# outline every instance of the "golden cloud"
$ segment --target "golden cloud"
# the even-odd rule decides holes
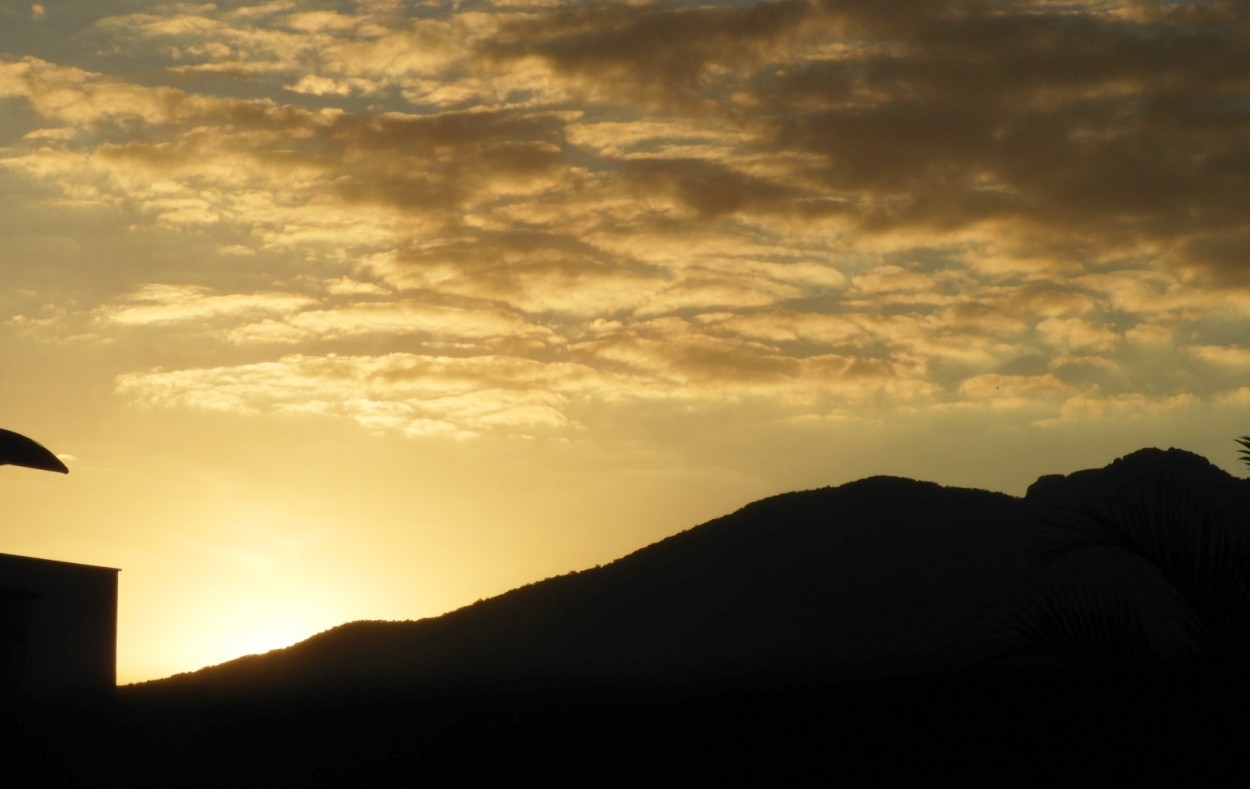
[[[410,15],[389,2],[360,4],[352,15],[279,2],[235,8],[182,5],[99,19],[84,35],[101,45],[89,71],[48,55],[0,59],[0,97],[26,107],[0,156],[9,208],[89,227],[87,210],[105,213],[141,242],[179,238],[195,256],[194,266],[169,256],[131,263],[84,308],[100,334],[163,327],[219,341],[221,356],[249,362],[172,373],[196,392],[180,399],[155,372],[133,373],[118,390],[147,403],[240,409],[314,410],[409,433],[576,428],[578,404],[595,399],[766,400],[808,414],[848,402],[1069,401],[1072,414],[1182,396],[1205,369],[1237,369],[1250,301],[1244,127],[1250,42],[1241,5],[1210,5],[1205,14],[1127,4],[797,2],[749,5],[621,4],[439,4]],[[420,405],[415,394],[379,383],[377,363],[391,351],[477,359],[484,377]],[[461,380],[470,362],[428,362],[421,380]],[[529,372],[574,363],[587,390]],[[344,358],[370,394],[331,384]],[[1231,383],[1208,375],[1198,395],[1225,396]],[[132,52],[125,78],[109,73],[120,51]],[[313,360],[342,351],[323,371]],[[250,365],[267,352],[274,368]]]
[[[98,309],[95,316],[99,321],[122,325],[142,325],[211,320],[216,318],[266,314],[286,314],[305,308],[315,303],[312,299],[291,293],[270,292],[247,294],[221,294],[199,287],[150,284],[124,297],[120,303]]]

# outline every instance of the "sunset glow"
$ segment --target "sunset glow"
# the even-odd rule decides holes
[[[563,2],[559,0],[0,3],[0,426],[30,435],[63,457],[70,476],[0,467],[1,551],[120,568],[119,682],[154,678],[290,643],[351,619],[420,619],[552,575],[593,566],[766,495],[887,473],[1020,494],[1039,475],[1101,465],[1140,446],[1181,446],[1236,471],[1235,437],[1250,432],[1250,18],[1244,2],[991,1]]]

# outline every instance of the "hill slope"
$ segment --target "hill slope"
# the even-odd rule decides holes
[[[1047,548],[1066,538],[1065,521],[1105,499],[1141,494],[1163,477],[1179,479],[1220,518],[1235,519],[1248,510],[1247,481],[1234,479],[1201,458],[1178,450],[1142,450],[1101,469],[1039,480],[1024,498],[887,477],[869,478],[837,487],[774,496],[659,542],[602,567],[549,579],[438,617],[414,622],[355,622],[335,628],[296,645],[146,685],[150,689],[194,688],[215,694],[314,693],[353,694],[425,689],[452,693],[464,688],[713,683],[719,681],[806,682],[924,674],[964,665],[975,656],[968,635],[990,626],[1017,594],[1048,571],[1038,559]],[[1068,568],[1131,586],[1138,601],[1159,598],[1158,577],[1123,557],[1096,556]]]

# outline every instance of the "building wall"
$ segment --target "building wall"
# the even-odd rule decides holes
[[[75,693],[111,692],[116,684],[117,569],[0,554],[0,692],[39,695]]]

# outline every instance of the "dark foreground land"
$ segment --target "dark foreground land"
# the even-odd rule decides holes
[[[562,785],[757,779],[800,785],[839,780],[858,786],[891,786],[946,777],[964,785],[1069,786],[1091,783],[1096,775],[1174,785],[1233,785],[1243,778],[1249,733],[1244,694],[1189,676],[1098,677],[1029,669],[972,678],[705,688],[509,689],[416,697],[217,701],[123,690],[113,702],[91,705],[9,706],[0,733],[10,774],[47,785],[93,785],[126,781],[185,786],[363,786],[415,781],[447,782],[536,780]]]
[[[1102,468],[1040,478],[1023,498],[887,477],[773,497],[671,537],[602,567],[548,579],[438,617],[414,622],[352,622],[281,650],[119,690],[108,702],[4,702],[0,746],[14,777],[37,776],[40,785],[95,785],[125,781],[188,786],[338,786],[535,780],[574,785],[710,780],[896,786],[950,779],[963,785],[1068,786],[1135,781],[1182,786],[1243,785],[1250,735],[1250,485],[1181,450],[1141,450]]]

